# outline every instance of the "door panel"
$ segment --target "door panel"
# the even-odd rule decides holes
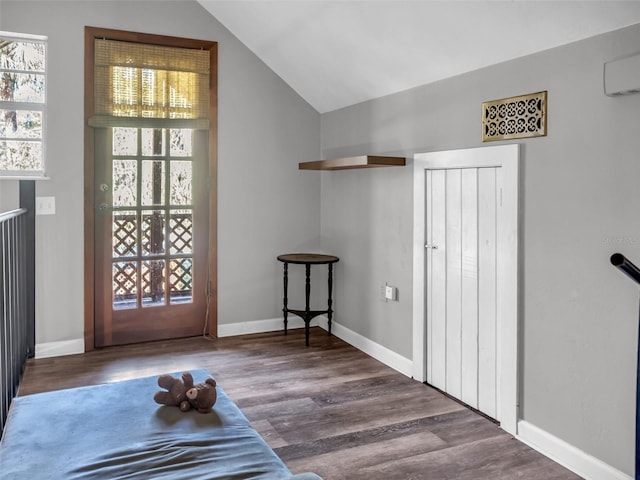
[[[496,395],[497,381],[496,377],[497,313],[497,226],[496,169],[482,169],[479,173],[479,214],[478,231],[480,251],[479,262],[478,348],[478,378],[480,387],[478,393],[478,409],[490,416],[495,418],[496,408]]]
[[[429,223],[427,223],[427,237],[431,240],[427,243],[433,246],[445,245],[446,233],[445,205],[444,198],[446,190],[445,185],[445,170],[440,170],[428,171],[429,181],[427,188],[427,208]],[[441,319],[446,317],[446,260],[442,252],[431,247],[427,252],[427,262],[429,266],[427,273],[428,318]],[[442,390],[446,389],[446,331],[446,323],[441,321],[427,322],[428,338],[428,382]]]
[[[107,128],[95,130],[96,175],[95,196],[97,206],[95,241],[95,343],[97,347],[195,335],[203,332],[207,307],[208,261],[208,194],[204,179],[208,178],[206,132],[182,129],[130,128]]]
[[[475,408],[478,408],[478,282],[478,169],[463,169],[461,173],[461,210],[462,232],[462,267],[461,308],[462,312],[461,345],[461,400]]]
[[[467,168],[457,169],[426,170],[426,235],[428,246],[426,258],[427,298],[427,382],[495,418],[497,393],[496,373],[497,369],[497,248],[499,185],[499,168]]]
[[[446,391],[457,398],[461,398],[461,358],[462,354],[461,345],[462,323],[462,268],[461,257],[462,253],[461,244],[462,237],[461,210],[461,170],[446,170],[446,192],[445,196],[446,214],[446,235],[444,252],[446,257],[446,369]]]

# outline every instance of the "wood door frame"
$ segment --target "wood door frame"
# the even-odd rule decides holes
[[[86,26],[85,31],[85,47],[84,62],[85,66],[84,103],[84,347],[86,352],[95,349],[95,294],[94,290],[95,262],[95,215],[94,194],[94,141],[93,128],[87,124],[94,112],[94,40],[98,38],[186,48],[194,48],[210,51],[209,91],[210,95],[209,108],[209,176],[208,180],[209,204],[209,227],[208,262],[210,289],[210,304],[206,333],[217,337],[217,164],[218,126],[217,122],[218,98],[218,78],[217,74],[218,56],[218,46],[217,42]]]
[[[500,265],[498,272],[498,359],[498,397],[497,408],[501,428],[512,434],[517,434],[519,369],[518,349],[519,345],[519,219],[519,144],[510,144],[495,146],[414,154],[414,191],[413,302],[413,377],[422,382],[426,381],[426,300],[425,235],[426,231],[425,204],[426,170],[492,167],[502,167],[502,202],[503,208],[499,233],[500,243],[498,254]]]

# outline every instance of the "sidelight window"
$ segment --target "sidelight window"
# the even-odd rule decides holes
[[[39,177],[44,175],[45,159],[45,145],[46,67],[46,37],[0,32],[0,177]]]

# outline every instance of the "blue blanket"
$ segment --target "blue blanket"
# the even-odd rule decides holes
[[[192,478],[216,480],[266,479],[271,480],[295,478],[262,438],[250,425],[247,419],[221,388],[217,387],[217,400],[211,413],[182,412],[176,407],[160,406],[153,401],[153,394],[159,389],[156,376],[139,379],[18,397],[13,401],[0,447],[0,470],[3,478],[15,480],[25,479],[185,479]],[[204,370],[192,371],[195,382],[203,381],[210,374]],[[300,478],[320,478],[311,474]]]

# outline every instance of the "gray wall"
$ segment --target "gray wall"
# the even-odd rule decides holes
[[[52,180],[37,183],[37,196],[56,196],[57,215],[37,217],[37,344],[83,338],[83,141],[84,25],[219,41],[219,226],[218,276],[220,324],[281,317],[281,265],[274,259],[279,253],[320,247],[320,179],[316,176],[299,176],[296,162],[320,157],[320,115],[303,100],[197,3],[189,1],[102,2],[98,1],[3,1],[0,7],[0,30],[48,35],[48,98],[47,173]],[[0,185],[4,193],[17,189],[3,181]]]
[[[640,95],[612,98],[603,95],[603,62],[640,51],[640,25],[322,115],[324,158],[363,154],[403,154],[481,146],[481,105],[483,101],[548,90],[548,137],[519,141],[522,145],[522,277],[521,414],[522,418],[630,475],[633,470],[634,418],[638,288],[609,264],[609,256],[618,250],[640,264]],[[412,171],[410,167],[322,173],[322,235],[324,248],[341,257],[340,288],[336,294],[340,323],[410,359],[412,355]],[[387,281],[400,287],[400,302],[384,304],[379,298],[379,285]]]

